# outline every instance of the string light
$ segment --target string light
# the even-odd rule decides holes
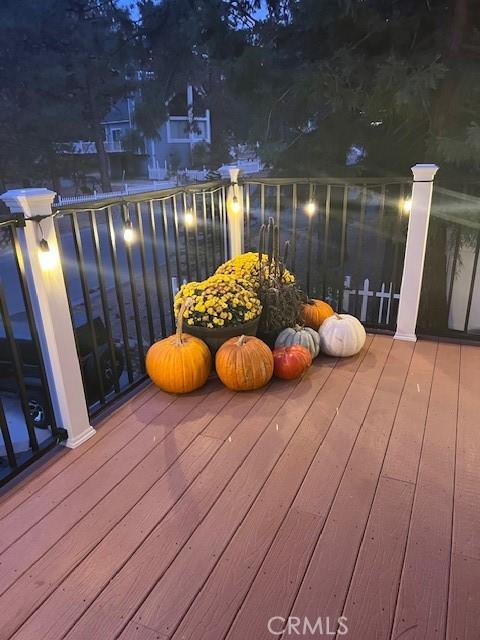
[[[124,231],[123,233],[125,242],[129,244],[133,242],[135,238],[135,232],[131,221],[129,217],[125,220],[124,227]]]
[[[41,269],[44,271],[51,271],[56,267],[57,263],[57,257],[54,251],[51,250],[47,241],[43,237],[39,243],[39,258]]]
[[[316,205],[314,201],[312,200],[310,200],[306,203],[305,208],[305,212],[309,215],[311,216],[315,214],[316,210]]]
[[[408,198],[403,200],[403,211],[405,214],[409,214],[411,211],[412,206],[412,202],[411,198]]]
[[[184,219],[185,225],[188,226],[192,226],[194,222],[194,217],[192,212],[191,211],[187,211],[185,214]]]
[[[231,206],[231,211],[236,214],[240,212],[240,203],[238,199],[237,195],[233,195]]]

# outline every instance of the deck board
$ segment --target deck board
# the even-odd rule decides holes
[[[64,451],[0,497],[0,640],[66,639],[139,640],[267,640],[275,636],[266,629],[269,617],[307,616],[311,623],[330,615],[330,630],[339,616],[345,616],[351,639],[436,638],[470,640],[480,637],[480,434],[478,430],[480,348],[425,341],[415,345],[371,335],[361,356],[338,361],[320,357],[300,382],[273,381],[267,389],[235,395],[212,380],[203,390],[186,397],[170,396],[147,386],[100,424],[97,435],[75,451]]]
[[[453,639],[472,640],[480,638],[480,441],[479,434],[480,398],[478,379],[480,368],[480,350],[467,346],[461,346],[461,354],[455,484],[453,530],[448,621],[448,637]]]
[[[427,640],[445,637],[451,550],[456,430],[460,351],[459,344],[439,344],[416,487],[403,571],[401,579],[393,630],[393,637],[400,636],[408,640]]]

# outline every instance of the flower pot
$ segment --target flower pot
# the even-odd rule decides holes
[[[259,317],[241,324],[225,327],[210,328],[191,325],[187,325],[184,321],[183,326],[184,332],[201,339],[208,345],[213,356],[215,356],[216,352],[225,341],[233,337],[244,335],[254,336],[256,335],[259,322]]]

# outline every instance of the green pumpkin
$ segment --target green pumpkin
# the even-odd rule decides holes
[[[307,348],[311,354],[312,358],[314,358],[319,354],[320,348],[320,338],[318,332],[309,327],[302,327],[298,325],[294,327],[284,329],[278,336],[275,343],[275,348],[284,347],[295,345],[300,345]]]

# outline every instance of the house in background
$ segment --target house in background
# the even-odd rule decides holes
[[[166,121],[160,126],[156,138],[143,138],[135,128],[135,106],[136,100],[134,96],[123,99],[114,105],[102,123],[105,133],[105,149],[109,157],[111,177],[118,180],[137,178],[147,178],[153,180],[162,180],[179,169],[187,169],[192,167],[192,152],[195,144],[202,142],[207,144],[211,143],[211,125],[210,112],[203,104],[203,98],[192,85],[188,85],[185,93],[176,95],[169,101],[168,108],[169,115]],[[65,155],[74,155],[93,156],[96,152],[95,142],[78,141],[70,143],[58,145],[59,152]]]

